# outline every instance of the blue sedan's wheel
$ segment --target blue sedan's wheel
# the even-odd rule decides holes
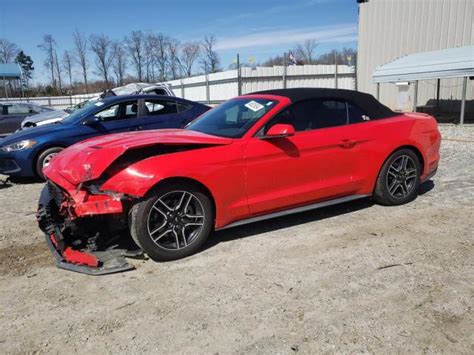
[[[61,152],[64,148],[58,147],[53,147],[43,151],[38,157],[36,163],[35,167],[37,176],[43,179],[44,179],[44,176],[42,172],[43,168],[44,168],[49,165],[51,161],[57,154]]]
[[[211,232],[214,222],[212,203],[206,193],[191,184],[174,183],[162,186],[156,189],[147,200],[139,203],[132,208],[130,224],[131,234],[136,243],[153,259],[159,261],[173,260],[185,257],[194,253],[201,247]]]

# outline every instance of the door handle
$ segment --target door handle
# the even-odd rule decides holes
[[[353,148],[355,146],[356,142],[355,140],[349,139],[345,139],[339,142],[339,146],[343,148]]]

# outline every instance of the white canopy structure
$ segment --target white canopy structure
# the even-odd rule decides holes
[[[452,48],[428,52],[411,54],[400,58],[380,66],[376,67],[373,76],[374,81],[379,87],[380,83],[390,83],[411,82],[415,82],[414,108],[416,112],[418,80],[425,80],[438,79],[438,94],[439,92],[439,80],[451,78],[464,78],[463,83],[460,120],[461,125],[464,121],[465,105],[467,81],[469,77],[474,77],[474,46],[466,46],[464,47]],[[437,98],[439,100],[439,93]]]

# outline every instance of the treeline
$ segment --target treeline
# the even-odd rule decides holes
[[[77,30],[72,34],[70,48],[59,48],[55,39],[51,34],[45,34],[38,46],[45,54],[43,65],[49,78],[47,84],[30,85],[34,68],[32,59],[14,43],[0,38],[0,63],[17,62],[23,70],[22,86],[25,96],[62,95],[97,92],[134,82],[159,82],[186,77],[203,73],[212,73],[222,70],[220,58],[215,49],[217,40],[214,35],[205,36],[202,41],[190,41],[182,42],[166,34],[134,31],[120,40],[113,39],[103,34],[93,34],[88,36]],[[240,63],[244,66],[265,66],[301,64],[339,64],[356,65],[357,52],[352,47],[317,55],[318,43],[314,40],[307,40],[297,44],[284,54],[270,58],[258,64],[252,57],[248,62]],[[10,81],[5,87],[9,91],[9,96],[21,95],[20,88]],[[235,62],[228,67],[236,68]]]
[[[299,65],[310,64],[318,64],[331,65],[335,64],[342,65],[356,65],[357,59],[357,51],[352,48],[343,48],[341,51],[335,50],[330,51],[330,52],[317,55],[317,50],[318,44],[315,40],[309,39],[295,45],[293,49],[284,54],[270,58],[262,63],[263,66],[285,65],[283,63],[287,65],[295,64]]]
[[[37,45],[45,53],[44,67],[48,73],[49,83],[32,88],[29,84],[34,69],[32,59],[28,57],[31,62],[29,67],[22,67],[24,76],[23,86],[30,94],[35,95],[45,94],[50,95],[96,92],[131,82],[158,82],[190,76],[196,72],[211,73],[221,70],[219,57],[215,49],[216,40],[213,35],[205,36],[202,41],[194,41],[182,42],[174,38],[161,33],[145,33],[139,30],[132,32],[119,41],[102,34],[93,34],[88,36],[76,30],[72,35],[72,47],[60,50],[54,37],[50,34],[44,34],[42,42]],[[7,63],[16,61],[18,53],[23,53],[16,44],[12,43],[5,39],[0,39],[0,63]]]

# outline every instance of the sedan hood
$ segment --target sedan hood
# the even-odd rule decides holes
[[[230,144],[234,141],[229,138],[225,138],[209,135],[195,131],[179,129],[168,129],[164,130],[160,130],[141,132],[131,132],[107,135],[90,139],[74,145],[66,149],[53,159],[53,161],[43,171],[46,177],[58,183],[63,179],[67,180],[70,184],[77,185],[83,182],[93,180],[99,178],[104,171],[118,158],[129,150],[160,145],[225,145]],[[150,157],[154,154],[150,152]]]
[[[69,115],[68,113],[62,110],[55,110],[53,111],[49,111],[30,116],[26,117],[22,122],[22,127],[24,127],[26,123],[32,123],[37,124],[45,121],[49,121],[48,123],[53,123],[53,121],[50,121],[56,119],[59,120]]]

